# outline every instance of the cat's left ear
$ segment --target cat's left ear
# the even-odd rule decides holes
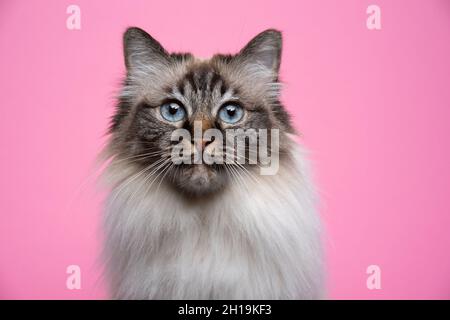
[[[280,31],[272,29],[265,30],[256,36],[239,52],[238,56],[241,62],[253,64],[265,68],[273,73],[274,77],[278,75],[281,60],[282,40],[282,36]]]

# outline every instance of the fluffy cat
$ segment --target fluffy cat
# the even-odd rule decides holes
[[[110,140],[105,152],[109,162],[104,174],[111,190],[106,202],[104,226],[106,236],[104,250],[107,279],[114,299],[313,299],[323,297],[323,282],[319,219],[315,209],[316,197],[303,149],[295,142],[289,115],[279,101],[280,85],[278,79],[282,44],[281,33],[275,30],[266,30],[255,37],[236,55],[218,54],[207,60],[200,60],[189,54],[168,53],[155,39],[139,28],[129,28],[124,35],[124,54],[127,73],[110,129]],[[259,164],[175,164],[170,159],[173,142],[170,135],[177,129],[193,130],[194,121],[200,121],[203,130],[213,128],[223,131],[230,128],[279,130],[279,171],[274,175],[258,175]],[[206,152],[219,141],[187,141],[194,151]]]

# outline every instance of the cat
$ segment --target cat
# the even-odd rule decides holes
[[[289,115],[279,100],[280,93],[279,70],[281,58],[282,38],[280,31],[270,29],[258,34],[236,55],[217,54],[206,60],[199,59],[188,53],[170,53],[156,40],[142,29],[131,27],[126,30],[123,39],[126,76],[109,130],[110,138],[103,157],[109,161],[103,175],[110,191],[105,204],[104,226],[105,236],[104,253],[106,276],[113,299],[319,299],[324,295],[320,220],[316,210],[317,198],[304,148],[295,141],[295,132]],[[259,175],[259,164],[184,164],[175,164],[171,159],[174,143],[170,136],[178,129],[192,132],[195,122],[200,122],[202,130],[213,128],[222,132],[228,129],[266,129],[279,131],[279,150],[271,153],[279,158],[279,168],[274,175]],[[192,147],[190,157],[196,152],[205,153],[219,142],[215,140],[183,141]]]

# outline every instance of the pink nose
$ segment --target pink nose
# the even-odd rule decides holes
[[[201,122],[201,126],[202,134],[204,134],[206,130],[207,130],[213,127],[213,125],[212,121],[205,117],[201,116],[194,121],[199,122]],[[199,151],[203,151],[207,145],[213,141],[215,139],[211,139],[211,141],[205,140],[201,138],[202,139],[194,140],[195,146]]]
[[[202,139],[198,140],[195,143],[196,148],[200,151],[203,151],[207,145],[211,143],[213,141],[209,141]]]

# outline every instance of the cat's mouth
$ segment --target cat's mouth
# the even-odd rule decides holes
[[[184,193],[195,195],[208,194],[219,190],[224,187],[226,181],[226,177],[220,165],[210,165],[202,163],[203,164],[181,164],[176,166],[177,175],[176,173],[173,180],[177,188]]]

